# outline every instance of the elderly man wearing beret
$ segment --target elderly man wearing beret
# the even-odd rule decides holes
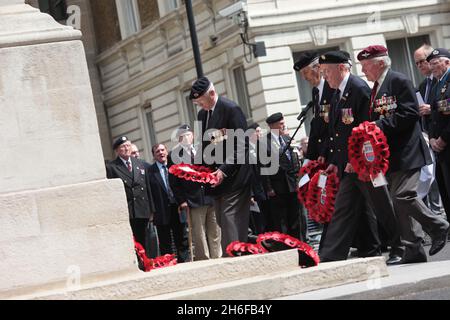
[[[327,152],[328,142],[328,122],[324,118],[323,109],[330,105],[330,102],[335,90],[330,87],[327,81],[325,81],[320,70],[319,58],[319,54],[316,52],[307,51],[301,55],[294,65],[294,70],[298,71],[303,78],[308,81],[312,88],[312,99],[313,117],[311,121],[307,153],[304,155],[305,159],[312,160],[318,160],[323,163]]]
[[[427,61],[430,63],[433,75],[437,80],[437,82],[431,91],[432,117],[432,121],[430,131],[430,144],[432,148],[437,154],[436,179],[438,183],[443,205],[447,215],[447,221],[450,221],[450,142],[450,54],[448,50],[444,48],[437,48],[427,57]]]
[[[431,157],[422,134],[419,121],[420,117],[416,95],[411,81],[404,75],[390,69],[391,63],[386,47],[379,45],[374,45],[363,49],[358,55],[358,59],[368,80],[374,82],[369,105],[369,117],[386,135],[390,150],[389,170],[386,176],[390,192],[398,219],[402,238],[409,243],[402,258],[398,263],[426,262],[427,258],[422,243],[422,233],[416,220],[432,238],[432,244],[428,254],[434,255],[445,246],[449,229],[449,223],[442,218],[433,214],[418,197],[417,190],[421,168],[425,165],[431,163]]]
[[[153,223],[155,208],[150,185],[148,177],[146,173],[146,165],[143,161],[131,156],[131,142],[127,137],[123,136],[118,138],[113,145],[113,149],[117,155],[116,159],[108,163],[106,168],[107,172],[107,179],[118,178],[122,180],[124,185],[128,206],[130,223],[135,240],[145,247],[148,257],[155,258],[158,254],[158,244],[152,232],[154,228]],[[146,240],[146,234],[154,240],[152,241]],[[150,232],[148,235],[147,230]]]
[[[332,261],[346,259],[351,245],[356,240],[359,255],[363,257],[381,255],[375,215],[382,224],[387,226],[389,237],[392,243],[399,241],[399,235],[396,229],[395,213],[386,187],[374,188],[371,184],[360,181],[354,171],[348,159],[348,140],[353,128],[368,119],[368,105],[370,97],[370,89],[365,81],[351,74],[351,64],[350,56],[346,51],[329,51],[321,56],[319,60],[325,78],[332,88],[337,89],[331,103],[329,130],[329,148],[327,173],[336,173],[340,179],[339,191],[336,197],[335,211],[326,231],[326,236],[319,251],[322,261]]]
[[[242,164],[241,159],[246,159],[248,155],[248,146],[239,135],[233,135],[233,130],[240,130],[244,131],[248,128],[244,113],[236,103],[224,97],[219,96],[212,82],[207,77],[200,77],[192,86],[189,98],[202,109],[198,112],[198,119],[202,124],[203,141],[202,150],[203,162],[213,168],[217,182],[206,192],[213,197],[216,215],[221,230],[223,254],[226,252],[226,247],[233,241],[247,242],[250,210],[250,186],[251,170],[249,164]]]

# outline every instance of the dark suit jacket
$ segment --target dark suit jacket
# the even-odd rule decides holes
[[[148,175],[150,182],[153,197],[155,204],[155,211],[154,224],[158,226],[159,225],[166,225],[170,224],[171,211],[170,210],[170,203],[168,194],[166,190],[164,182],[156,162],[152,164],[148,170]],[[168,162],[168,169],[170,166],[170,162]],[[170,186],[170,180],[169,183]]]
[[[431,115],[423,115],[421,120],[422,124],[422,128],[425,132],[429,132],[429,131],[431,124]],[[427,80],[428,79],[424,79],[419,86],[418,90],[423,98],[425,99]],[[431,104],[431,99],[430,101],[432,88],[428,89],[430,90],[427,101],[423,101],[426,102],[424,103]],[[431,87],[432,87],[436,84],[436,80],[437,79],[433,78]]]
[[[438,111],[437,101],[450,99],[450,73],[448,73],[446,81],[446,85],[441,86],[446,90],[443,92],[439,89],[437,83],[433,88],[431,96],[432,112],[432,121],[430,131],[430,138],[437,138],[441,137],[447,144],[446,148],[442,152],[438,153],[438,161],[446,161],[448,164],[450,161],[450,115],[445,115]]]
[[[137,218],[146,218],[153,220],[155,209],[149,180],[145,168],[145,163],[137,158],[130,157],[133,169],[131,173],[119,157],[114,160],[109,162],[106,166],[107,174],[107,178],[111,179],[114,178],[120,178],[124,184],[128,206],[130,219]]]
[[[404,75],[395,71],[389,70],[382,84],[376,97],[378,99],[384,97],[395,97],[397,106],[387,117],[381,118],[379,113],[375,112],[371,112],[371,120],[376,122],[387,137],[390,150],[389,167],[389,172],[394,172],[402,170],[408,170],[417,169],[431,163],[431,157],[427,146],[422,134],[419,121],[420,117],[418,109],[418,104],[415,91],[411,81]]]
[[[314,101],[314,94],[313,99],[314,116],[311,122],[307,153],[305,157],[311,160],[316,160],[320,156],[326,157],[328,146],[328,125],[320,115],[320,105],[330,104],[333,95],[335,90],[330,87],[327,81],[325,81],[322,94],[320,101]]]
[[[237,144],[235,142],[233,150],[226,150],[226,141],[216,144],[217,151],[220,147],[223,151],[223,158],[210,165],[214,170],[219,169],[227,176],[219,186],[215,188],[208,188],[207,193],[216,196],[240,190],[249,184],[251,174],[249,164],[237,164],[238,154]],[[206,126],[208,112],[202,109],[198,112],[198,120],[202,122],[202,134],[209,129],[241,129],[245,131],[247,128],[246,119],[240,107],[230,100],[223,97],[219,97],[212,116],[208,123],[207,129]],[[244,158],[248,153],[248,144],[241,142],[245,146],[242,151]],[[203,141],[203,151],[210,143],[210,141]],[[226,159],[230,159],[230,163],[226,163]],[[203,153],[203,160],[205,160],[205,153]]]
[[[278,141],[274,141],[274,140],[272,135],[270,131],[267,136],[267,153],[271,158],[273,152],[279,153],[279,167],[277,173],[273,175],[268,175],[262,176],[263,180],[264,180],[263,184],[266,191],[274,190],[277,195],[281,194],[285,194],[293,192],[296,192],[296,171],[297,169],[294,160],[295,158],[293,154],[292,147],[287,150],[291,155],[291,159],[290,161],[286,154],[281,152],[281,148]],[[289,138],[283,135],[282,137],[287,145]]]
[[[370,89],[366,82],[360,78],[351,74],[349,78],[341,98],[338,102],[339,97],[335,96],[332,101],[330,113],[329,134],[329,149],[328,162],[338,166],[338,173],[339,177],[345,176],[344,169],[349,161],[348,156],[348,139],[351,135],[352,129],[368,119],[369,115]],[[343,109],[351,109],[354,119],[352,123],[346,125],[343,121]]]
[[[213,204],[213,199],[209,196],[205,194],[205,187],[203,184],[194,182],[179,178],[169,173],[169,182],[173,191],[177,205],[187,202],[190,208],[196,208],[204,206]],[[189,152],[182,148],[177,150],[181,151],[179,155],[183,159],[183,156]],[[170,155],[169,158],[173,158]]]

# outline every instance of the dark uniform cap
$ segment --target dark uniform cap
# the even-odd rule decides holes
[[[127,137],[126,136],[122,136],[117,139],[116,140],[113,145],[113,150],[117,149],[118,147],[127,141],[129,141]]]
[[[205,77],[200,77],[200,78],[196,80],[192,86],[189,98],[190,100],[199,98],[200,97],[209,89],[211,82]]]
[[[347,63],[351,63],[350,54],[345,51],[340,50],[336,51],[330,51],[320,56],[319,61],[320,64],[334,64]]]
[[[375,58],[375,57],[388,56],[388,49],[385,47],[381,45],[373,45],[365,48],[358,54],[357,59],[360,61]]]
[[[311,63],[316,59],[319,57],[318,52],[308,51],[301,54],[297,62],[295,62],[294,67],[293,65],[294,70],[299,71],[310,64]]]
[[[185,124],[183,125],[182,125],[177,129],[176,136],[177,138],[187,133],[188,132],[193,132],[193,131],[190,127],[189,125]]]
[[[432,51],[432,52],[426,59],[429,63],[432,59],[436,58],[441,57],[446,57],[450,59],[450,53],[447,49],[443,48],[437,48]]]
[[[266,123],[268,124],[272,124],[282,120],[283,118],[283,114],[279,112],[271,115],[266,119]]]

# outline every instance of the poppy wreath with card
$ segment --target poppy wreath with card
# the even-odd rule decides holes
[[[210,168],[202,166],[180,163],[182,164],[172,165],[169,169],[169,173],[173,174],[179,178],[195,182],[207,184],[215,184],[217,181],[216,176],[212,175],[213,171]]]
[[[327,223],[330,221],[334,211],[336,196],[338,191],[339,185],[339,180],[336,174],[332,173],[327,175],[327,179],[324,188],[319,187],[319,181],[321,174],[324,174],[325,170],[319,170],[313,177],[310,182],[306,200],[306,207],[308,211],[309,216],[312,220],[322,224]]]
[[[311,246],[291,236],[282,233],[276,232],[267,232],[269,233],[260,234],[257,239],[257,244],[259,245],[269,252],[274,252],[291,249],[297,249],[299,256],[299,265],[303,268],[319,265],[320,259],[318,255]]]
[[[386,137],[382,131],[376,124],[365,121],[357,127],[353,128],[352,133],[348,141],[348,153],[349,161],[355,171],[358,175],[359,180],[366,182],[371,181],[371,175],[374,179],[379,173],[386,174],[389,168],[389,160],[390,152]]]
[[[268,253],[268,251],[258,244],[246,243],[245,243],[238,241],[234,241],[227,246],[226,251],[229,256],[234,257],[247,255]]]
[[[326,165],[321,163],[316,160],[312,160],[314,161],[310,161],[304,166],[300,169],[298,175],[300,179],[307,174],[310,178],[314,176],[319,170],[324,170],[326,169]],[[310,183],[308,182],[301,187],[297,189],[297,195],[298,199],[302,204],[306,206],[306,201],[309,185]]]

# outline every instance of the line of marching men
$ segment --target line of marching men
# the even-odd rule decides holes
[[[438,188],[446,214],[450,214],[449,200],[450,180],[449,170],[450,158],[450,95],[449,81],[450,53],[444,48],[434,49],[426,45],[418,49],[415,54],[416,64],[427,78],[420,87],[419,94],[406,76],[391,69],[391,60],[385,46],[373,45],[362,50],[357,57],[368,80],[374,83],[372,90],[364,80],[351,74],[352,61],[346,51],[331,51],[322,55],[312,52],[304,53],[294,67],[312,86],[314,117],[312,121],[307,158],[328,163],[327,172],[337,174],[341,180],[331,221],[324,228],[319,251],[322,262],[346,259],[354,240],[358,242],[363,256],[380,255],[380,228],[390,248],[388,264],[424,262],[428,259],[423,246],[423,230],[431,237],[430,255],[434,255],[446,245],[450,225],[445,218],[432,212],[424,203],[420,190],[422,172],[435,161],[436,177]],[[390,150],[389,169],[385,177],[381,175],[368,182],[360,181],[348,159],[348,140],[353,128],[365,121],[374,122],[385,134]]]
[[[332,220],[324,227],[319,252],[322,262],[347,259],[350,247],[357,241],[361,256],[380,255],[380,233],[391,249],[388,264],[423,262],[427,259],[423,246],[423,230],[431,237],[432,242],[429,254],[434,255],[445,246],[450,224],[443,218],[433,213],[424,203],[418,191],[422,170],[435,161],[437,185],[445,210],[449,215],[450,159],[450,121],[450,91],[448,87],[450,64],[450,53],[444,49],[429,50],[423,46],[420,52],[425,56],[416,61],[419,68],[429,62],[433,80],[424,82],[420,89],[425,101],[420,103],[410,80],[403,75],[390,69],[391,62],[386,47],[374,45],[362,50],[358,56],[368,80],[375,83],[372,89],[361,79],[351,74],[352,61],[346,51],[331,51],[322,55],[312,52],[304,53],[293,67],[312,85],[312,105],[314,116],[312,121],[306,160],[318,160],[328,165],[327,172],[337,174],[341,180]],[[149,257],[175,252],[179,262],[224,257],[227,245],[234,241],[249,242],[249,221],[255,232],[276,231],[287,233],[301,240],[306,240],[306,219],[298,202],[296,193],[297,185],[298,159],[291,148],[282,113],[274,113],[265,120],[272,131],[266,134],[265,144],[260,144],[261,128],[257,123],[248,127],[242,109],[234,102],[217,94],[213,82],[202,76],[192,84],[190,99],[201,108],[198,114],[202,132],[211,131],[210,140],[203,140],[198,146],[193,144],[193,130],[186,125],[179,127],[176,134],[179,144],[169,153],[165,145],[157,144],[151,148],[155,163],[151,165],[132,156],[132,145],[128,138],[122,137],[116,140],[113,147],[118,157],[107,164],[107,178],[122,178],[127,196],[132,231],[136,241],[143,244]],[[389,171],[372,183],[359,181],[348,159],[348,140],[353,128],[365,121],[373,121],[386,135],[390,150]],[[254,131],[244,149],[245,157],[257,157],[258,147],[277,155],[277,171],[262,175],[262,165],[249,161],[241,162],[236,140],[230,153],[226,129],[250,129]],[[207,164],[213,169],[214,184],[209,186],[178,178],[168,172],[172,164],[181,160],[186,163]],[[205,161],[205,151],[212,145],[224,151],[221,160],[214,156],[214,161]],[[428,144],[423,135],[425,129],[428,135]]]

